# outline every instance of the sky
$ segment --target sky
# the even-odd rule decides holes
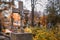
[[[43,12],[46,6],[47,2],[49,2],[47,0],[39,0],[37,1],[39,4],[37,4],[35,5],[35,9],[36,11],[40,11]],[[20,1],[23,1],[23,6],[24,6],[24,9],[27,9],[31,11],[31,0],[20,0]],[[14,2],[17,3],[17,2]],[[18,5],[17,5],[18,8]],[[40,4],[42,4],[40,5]],[[41,5],[43,5],[41,6]],[[40,1],[40,2],[39,2]]]

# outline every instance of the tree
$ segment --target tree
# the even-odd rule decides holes
[[[32,11],[31,10],[32,20],[31,21],[33,22],[31,24],[32,24],[32,26],[34,26],[34,9],[35,9],[35,6],[37,4],[43,5],[41,3],[38,3],[41,2],[41,0],[31,0],[31,7],[32,7]],[[39,2],[38,2],[39,1]]]
[[[47,20],[48,22],[49,24],[49,22],[53,24],[54,25],[55,25],[57,21],[57,17],[55,13],[56,13],[56,11],[54,7],[54,4],[52,3],[51,7],[47,7],[47,11],[49,12]]]
[[[27,6],[29,6],[30,7],[31,6],[31,14],[32,16],[31,16],[31,25],[34,26],[34,11],[38,11],[34,9],[38,9],[39,8],[39,10],[41,9],[39,7],[43,7],[43,4],[42,4],[43,3],[42,0],[25,0],[26,1],[26,4],[24,5],[25,7],[24,8],[28,9],[28,7]],[[39,5],[39,7],[37,5]],[[30,3],[30,2],[32,2]],[[30,4],[28,5],[28,4]],[[41,2],[42,2],[42,3]],[[26,5],[27,4],[27,5]],[[37,7],[36,7],[37,6]]]

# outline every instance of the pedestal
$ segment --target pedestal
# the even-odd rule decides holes
[[[11,40],[33,40],[33,35],[30,33],[12,33],[11,36]]]
[[[0,36],[0,40],[5,40],[5,37],[4,36]]]

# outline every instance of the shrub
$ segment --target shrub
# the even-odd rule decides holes
[[[44,28],[35,27],[33,29],[32,27],[32,32],[34,35],[33,36],[33,40],[60,40],[60,32],[59,32],[56,30],[52,30],[54,29],[49,30],[43,27]],[[57,31],[57,33],[55,32]]]

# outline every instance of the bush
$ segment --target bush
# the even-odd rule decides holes
[[[33,40],[60,40],[60,32],[55,29],[53,29],[49,30],[45,28],[33,27],[35,28],[31,28],[32,30],[33,35],[34,33],[33,38]]]

